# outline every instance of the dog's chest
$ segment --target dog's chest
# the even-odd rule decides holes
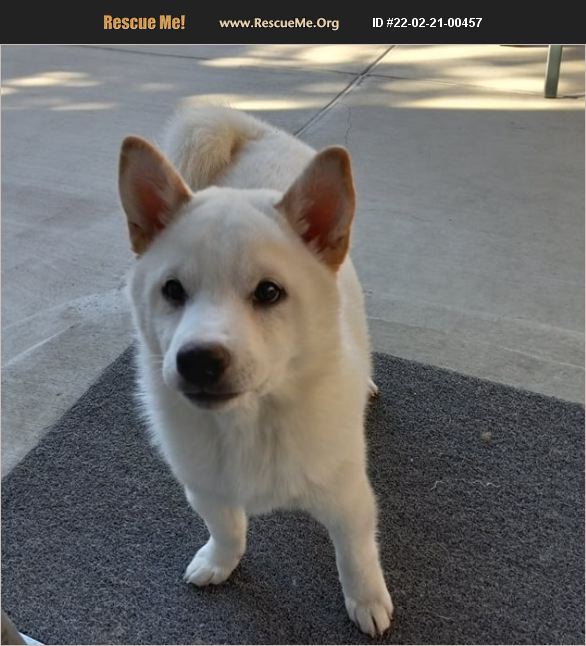
[[[171,443],[167,443],[166,456],[176,475],[183,485],[194,490],[214,494],[243,506],[251,513],[262,513],[278,507],[296,507],[308,496],[317,475],[311,447],[306,446],[296,425],[285,419],[277,417],[276,419],[235,420],[221,424],[203,424],[192,426],[190,433],[175,437]]]
[[[224,483],[230,483],[231,490],[243,503],[250,512],[259,513],[278,507],[295,506],[300,498],[304,497],[311,480],[311,472],[307,457],[287,429],[274,424],[255,429],[247,429],[248,432],[223,438],[224,444],[223,448],[218,454],[218,466]]]

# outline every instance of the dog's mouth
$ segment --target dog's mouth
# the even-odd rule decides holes
[[[200,407],[210,409],[219,408],[228,402],[238,397],[241,393],[236,392],[222,393],[217,393],[205,391],[189,392],[191,391],[183,391],[183,395],[190,401]]]

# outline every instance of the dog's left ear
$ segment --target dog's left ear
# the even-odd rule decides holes
[[[344,147],[332,146],[319,152],[285,194],[276,206],[285,216],[290,224],[303,240],[332,270],[337,271],[344,260],[348,250],[351,226],[355,208],[355,193],[353,184],[349,154]]]
[[[192,196],[191,191],[169,161],[149,142],[137,136],[127,136],[124,141],[121,148],[119,166],[119,191],[122,204],[127,217],[132,250],[139,255],[145,251],[154,239],[174,217],[180,209]]]

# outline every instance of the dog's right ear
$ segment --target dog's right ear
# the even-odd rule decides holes
[[[145,251],[160,231],[168,224],[178,211],[192,196],[191,191],[169,161],[150,142],[135,136],[129,136],[124,139],[121,148],[119,166],[119,191],[122,204],[127,217],[131,245],[134,252],[139,255]]]

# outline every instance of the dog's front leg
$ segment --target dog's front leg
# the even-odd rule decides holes
[[[380,563],[376,538],[376,505],[373,493],[365,475],[359,474],[344,479],[344,483],[336,482],[336,489],[327,493],[321,501],[310,510],[327,528],[335,548],[338,571],[344,594],[346,607],[350,618],[359,626],[362,631],[373,636],[384,633],[390,626],[393,614],[393,604],[386,586]]]
[[[240,507],[227,505],[217,500],[196,494],[186,488],[187,500],[195,511],[202,517],[210,533],[210,537],[207,543],[199,549],[186,569],[184,576],[185,580],[198,586],[221,583],[227,579],[240,561],[245,551],[247,520],[244,509]]]

